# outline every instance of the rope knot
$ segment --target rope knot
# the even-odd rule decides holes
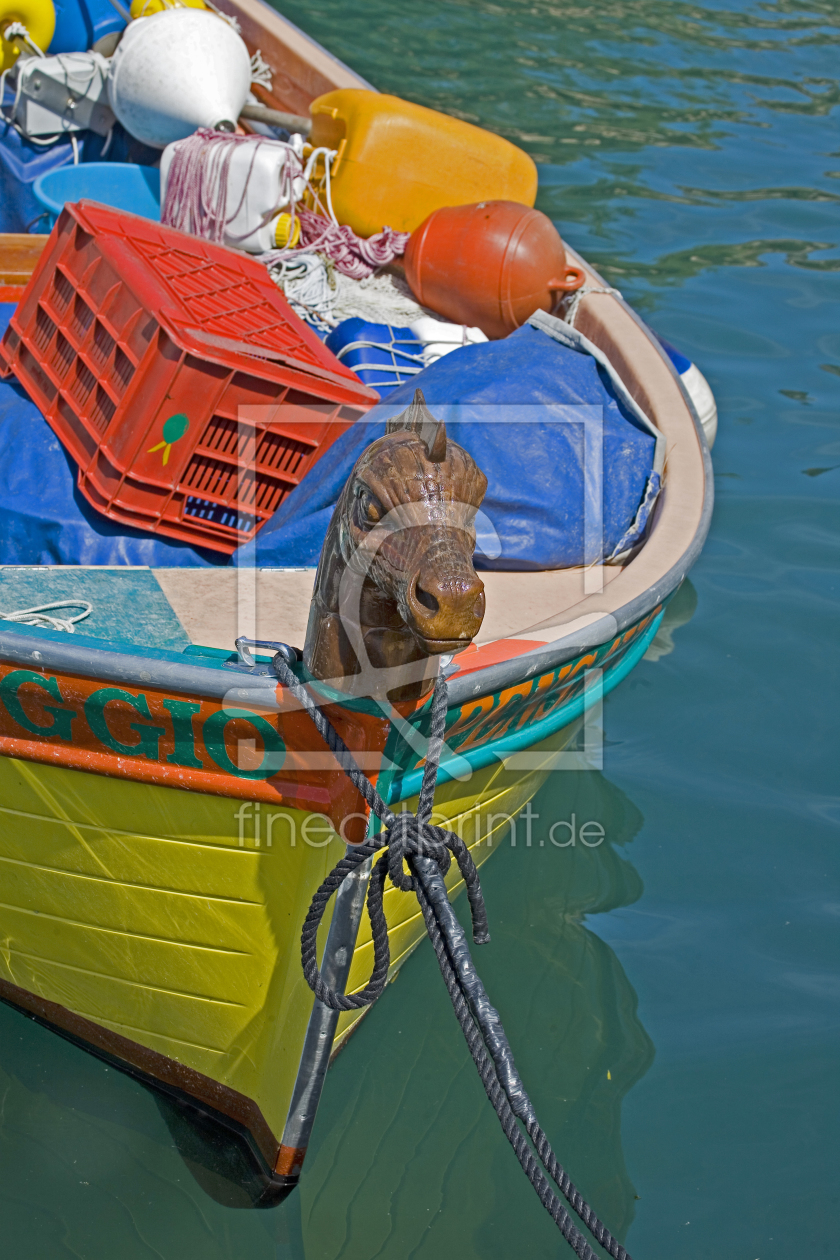
[[[413,856],[428,857],[435,862],[444,877],[447,873],[451,864],[451,843],[447,843],[448,832],[423,821],[407,810],[397,815],[382,837],[388,848],[388,874],[392,883],[403,891],[414,892],[417,886],[414,876],[406,873],[404,868],[405,860]]]

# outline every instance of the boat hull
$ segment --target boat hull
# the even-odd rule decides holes
[[[310,1060],[314,1020],[324,1013],[305,983],[300,966],[300,930],[314,892],[344,851],[346,812],[356,810],[360,840],[370,821],[303,712],[291,708],[284,689],[259,692],[260,703],[226,709],[225,698],[244,704],[240,682],[269,683],[225,670],[219,660],[178,682],[227,693],[187,699],[155,689],[154,668],[180,669],[178,654],[122,662],[121,688],[102,675],[120,673],[111,654],[31,629],[6,638],[18,659],[0,663],[0,864],[4,876],[0,915],[0,997],[206,1116],[214,1117],[246,1151],[262,1198],[280,1195],[299,1177],[318,1094],[297,1126],[289,1120],[299,1098],[361,1016],[347,1013],[332,1025],[318,1065]],[[517,826],[518,814],[537,791],[588,708],[634,667],[661,619],[652,613],[611,642],[513,686],[452,705],[436,800],[436,820],[462,835],[480,864]],[[348,741],[379,768],[378,787],[391,804],[415,808],[422,773],[428,705],[399,721],[364,701],[326,707]],[[424,936],[415,898],[391,887],[385,895],[394,973]],[[350,936],[349,992],[365,985],[373,950],[367,917],[357,913]],[[236,771],[238,757],[262,766],[273,739],[283,742],[287,756],[279,773],[248,780]],[[143,691],[128,685],[130,669],[145,675]],[[213,743],[209,728],[231,735],[232,743]],[[461,878],[453,865],[448,884],[456,895]],[[87,668],[87,678],[62,667]],[[20,669],[24,654],[36,669]]]
[[[277,1202],[297,1181],[320,1089],[311,1090],[302,1116],[293,1115],[303,1085],[358,1024],[359,1014],[344,1014],[332,1026],[317,1066],[308,1056],[319,1011],[301,975],[299,933],[311,896],[349,841],[360,841],[369,823],[362,803],[301,712],[288,707],[267,667],[248,674],[227,651],[196,648],[192,657],[7,626],[0,636],[0,861],[5,879],[0,909],[0,997],[157,1090],[172,1133],[193,1168],[203,1163],[196,1154],[210,1125],[241,1147],[244,1197],[225,1199],[231,1206]],[[547,594],[529,630],[486,646],[451,682],[447,742],[436,801],[443,822],[463,835],[480,864],[520,826],[516,842],[528,846],[518,816],[550,774],[588,708],[632,669],[657,631],[662,609],[700,552],[712,510],[711,465],[698,420],[666,354],[618,295],[587,267],[590,292],[580,300],[576,326],[614,362],[630,392],[669,440],[666,483],[645,546],[606,584],[600,571],[586,571],[576,600]],[[269,106],[304,113],[314,97],[336,88],[369,86],[260,0],[219,0],[236,17],[252,53],[260,49],[274,76],[274,88],[257,92]],[[335,704],[329,714],[372,776],[391,748],[391,728],[379,712]],[[423,937],[422,922],[410,895],[387,889],[393,975]],[[401,749],[377,784],[390,803],[416,804],[424,749]],[[370,972],[372,946],[365,916],[354,924],[347,990],[360,989]],[[448,878],[452,896],[461,887],[454,869]],[[217,1194],[219,1177],[211,1172],[205,1187]]]
[[[0,997],[91,1051],[212,1118],[250,1153],[261,1197],[275,1200],[297,1180],[304,1153],[282,1157],[282,1141],[313,1001],[300,968],[300,927],[316,888],[345,848],[320,815],[292,809],[244,809],[236,799],[105,777],[74,769],[0,756],[0,860],[5,878],[0,910]],[[510,825],[537,791],[580,722],[578,718],[533,749],[529,770],[509,769],[499,760],[473,773],[468,782],[449,781],[438,792],[435,817],[463,835],[479,865],[510,835]],[[391,887],[384,894],[394,974],[425,934],[415,898]],[[366,917],[352,959],[350,989],[363,987],[371,966],[372,945]],[[351,1033],[361,1015],[342,1016],[338,1044]],[[447,881],[454,896],[463,887],[454,865]]]

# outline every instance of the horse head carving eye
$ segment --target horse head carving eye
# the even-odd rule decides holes
[[[359,483],[356,488],[357,523],[363,528],[369,528],[381,521],[384,513],[380,503],[365,484]]]

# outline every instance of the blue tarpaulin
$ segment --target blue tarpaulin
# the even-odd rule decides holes
[[[316,565],[334,504],[362,448],[384,432],[386,419],[407,407],[419,385],[435,415],[446,420],[449,436],[471,452],[490,483],[479,522],[478,567],[511,569],[552,568],[581,563],[586,550],[585,519],[596,527],[598,553],[607,556],[642,522],[659,482],[653,473],[655,440],[616,392],[607,374],[590,355],[527,324],[505,340],[457,349],[418,375],[346,432],[321,459],[252,542],[235,552],[233,564],[287,567]],[[49,564],[191,566],[228,563],[226,556],[118,525],[96,512],[76,489],[77,469],[36,407],[16,382],[0,382],[0,564]],[[13,308],[0,306],[0,336]]]
[[[448,434],[473,456],[489,480],[479,531],[478,566],[501,569],[545,569],[565,567],[606,557],[633,541],[644,524],[660,482],[654,467],[656,439],[626,394],[622,399],[608,373],[582,346],[584,340],[547,316],[543,323],[569,345],[529,323],[504,340],[456,349],[402,386],[339,439],[257,535],[234,555],[234,564],[290,566],[316,565],[333,507],[353,465],[366,444],[384,433],[386,419],[405,409],[419,386],[433,415],[446,421]]]

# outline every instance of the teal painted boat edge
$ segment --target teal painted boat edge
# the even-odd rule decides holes
[[[577,719],[627,677],[639,662],[655,637],[664,616],[664,608],[616,665],[604,671],[600,685],[589,688],[537,722],[521,730],[509,733],[476,748],[462,751],[455,756],[441,760],[438,776],[438,784],[458,778],[466,761],[473,772],[495,761],[531,747]],[[390,783],[386,800],[389,805],[413,796],[419,792],[424,771],[421,767]]]
[[[0,659],[24,666],[61,670],[96,679],[165,690],[169,689],[210,699],[247,700],[268,708],[276,708],[276,681],[264,675],[255,675],[244,669],[228,668],[220,658],[164,649],[145,649],[134,645],[79,636],[8,622],[0,622]],[[499,665],[491,666],[449,682],[450,707],[522,683],[611,640],[621,631],[611,616],[605,617],[581,633],[511,658]],[[668,589],[656,599],[651,589],[635,620],[640,619],[674,592]]]
[[[116,641],[100,640],[6,622],[0,624],[0,659],[26,666],[77,674],[105,682],[116,682],[139,687],[147,686],[215,699],[246,700],[270,708],[276,708],[276,681],[225,666],[224,662],[216,658],[204,658],[198,665],[196,656],[164,649],[141,648]]]

